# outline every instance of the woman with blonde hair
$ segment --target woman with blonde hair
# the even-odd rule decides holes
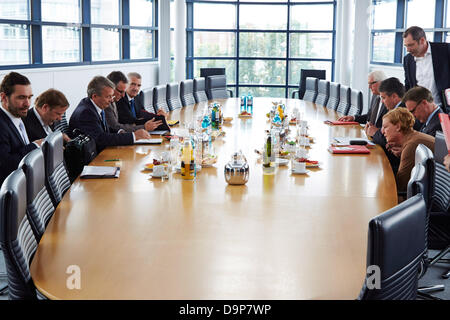
[[[411,171],[415,164],[415,152],[418,145],[423,144],[434,152],[435,137],[416,131],[413,128],[415,121],[414,115],[405,108],[396,108],[396,109],[389,111],[383,118],[382,132],[386,138],[387,142],[387,146],[396,156],[400,157],[400,163],[396,178],[398,192],[405,192],[410,178]]]

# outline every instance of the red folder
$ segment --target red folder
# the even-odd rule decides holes
[[[440,113],[439,116],[445,139],[448,152],[450,155],[450,117],[449,115],[444,113]]]
[[[348,145],[350,146],[336,147],[330,146],[329,150],[334,154],[368,154],[371,152],[370,151],[366,146],[358,145]]]
[[[359,125],[359,123],[358,122],[346,121],[333,121],[327,120],[323,122],[327,123],[325,124],[336,125]]]

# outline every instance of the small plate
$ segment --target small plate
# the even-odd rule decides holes
[[[151,178],[155,178],[159,179],[164,178],[168,178],[168,175],[156,175],[152,173],[150,174],[149,174]]]
[[[323,164],[320,162],[317,164],[310,164],[308,165],[307,163],[306,168],[318,168]]]
[[[288,165],[290,161],[289,160],[289,159],[280,158],[276,158],[276,159],[275,163],[279,166],[284,166]]]
[[[303,171],[305,172],[298,172],[294,170],[291,170],[291,173],[295,175],[304,175],[309,173],[310,171],[308,170]]]
[[[243,115],[239,114],[238,117],[243,118],[252,118],[252,115]]]

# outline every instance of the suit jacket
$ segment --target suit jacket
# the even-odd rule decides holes
[[[72,114],[69,122],[69,126],[71,133],[76,128],[88,135],[95,140],[97,147],[97,152],[101,152],[106,146],[131,145],[133,144],[133,133],[113,133],[106,124],[106,127],[105,127],[100,116],[95,107],[89,98],[83,98],[80,102]]]
[[[436,86],[439,93],[442,93],[445,89],[450,87],[450,44],[446,43],[436,43],[430,42],[434,75]],[[413,56],[411,54],[407,54],[404,59],[403,66],[404,64],[405,80],[405,89],[408,90],[413,87],[417,86],[416,71],[416,63]],[[441,101],[435,103],[441,103]]]
[[[381,128],[382,124],[382,117],[387,113],[387,109],[384,104],[379,105],[381,97],[377,95],[374,95],[371,100],[371,103],[368,111],[367,114],[361,115],[355,115],[355,121],[364,124],[367,122],[374,124],[377,128]],[[379,106],[382,108],[378,118],[377,117]]]
[[[439,117],[439,113],[443,113],[442,109],[439,108],[439,109],[433,116],[430,120],[430,122],[426,125],[421,123],[421,127],[419,131],[426,134],[430,135],[434,137],[436,135],[436,131],[442,131],[441,125]]]
[[[112,102],[109,107],[105,109],[105,113],[106,121],[111,130],[115,132],[119,131],[121,129],[127,132],[133,132],[139,129],[143,129],[145,125],[135,125],[134,123],[130,124],[126,123],[123,124],[119,122],[117,106],[115,102]]]
[[[1,153],[0,162],[0,186],[8,175],[16,169],[24,156],[37,147],[35,144],[31,143],[27,145],[24,143],[21,135],[5,112],[0,107],[0,155]],[[32,141],[29,137],[30,142]]]
[[[42,126],[33,109],[32,107],[31,109],[29,109],[26,117],[22,118],[22,119],[24,123],[27,134],[30,141],[33,141],[47,137],[47,133],[46,132]]]
[[[153,113],[150,113],[145,110],[143,102],[143,93],[142,91],[134,98],[135,102],[135,109],[137,118],[133,117],[130,104],[128,99],[126,95],[120,99],[117,103],[118,119],[119,123],[124,124],[136,124],[141,125],[155,116]]]

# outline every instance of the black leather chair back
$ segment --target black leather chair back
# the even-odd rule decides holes
[[[338,106],[336,111],[341,114],[346,115],[347,115],[349,107],[350,107],[350,99],[351,91],[349,87],[344,85],[341,85],[340,88],[340,97]]]
[[[13,300],[20,299],[36,299],[36,291],[31,276],[29,268],[37,247],[38,243],[34,235],[27,213],[26,193],[27,194],[26,178],[22,169],[17,169],[9,175],[2,185],[0,192],[0,241],[7,271],[9,298]]]
[[[332,110],[336,110],[340,100],[340,84],[338,83],[331,82],[330,85],[330,94],[326,107]]]
[[[66,113],[64,113],[61,120],[54,123],[53,126],[53,131],[59,131],[66,134],[70,136],[70,132],[69,127],[67,120]]]
[[[143,97],[143,101],[144,109],[149,112],[152,113],[156,113],[156,112],[153,106],[153,88],[147,88],[142,90]]]
[[[207,97],[205,89],[205,78],[195,78],[194,81],[194,96],[196,103],[202,102],[204,101],[208,101],[208,97]]]
[[[170,112],[169,105],[168,107],[167,100],[166,85],[160,85],[153,88],[153,106],[156,112],[161,109],[165,112]]]
[[[303,98],[303,100],[313,102],[315,102],[316,98],[318,94],[318,83],[319,79],[310,77],[307,77],[306,79],[305,92]]]
[[[194,92],[194,81],[192,79],[186,80],[180,82],[180,94],[181,102],[183,107],[196,104],[195,103]]]
[[[316,98],[315,103],[319,105],[326,106],[330,95],[330,82],[325,80],[319,80],[318,85],[318,94]]]
[[[425,242],[426,206],[422,195],[418,194],[372,219],[369,223],[367,257],[367,267],[372,266],[378,266],[381,272],[380,283],[380,288],[370,288],[367,284],[367,277],[360,294],[359,299],[378,300],[415,300],[417,295],[419,266],[426,249]]]
[[[167,103],[171,111],[173,110],[180,109],[182,108],[182,104],[180,99],[179,96],[179,87],[178,83],[171,83],[167,85],[166,91],[167,95]]]
[[[304,99],[304,95],[306,90],[306,78],[311,77],[325,80],[326,78],[326,70],[306,69],[301,69],[300,75],[299,90],[299,99]]]
[[[348,110],[347,115],[355,116],[356,115],[360,115],[362,111],[363,107],[363,96],[362,92],[358,90],[352,89],[351,91],[350,106]]]
[[[416,167],[419,163],[423,168],[424,171],[423,178],[420,174],[421,169],[418,169],[418,175],[415,179],[417,180],[419,178],[426,179],[419,183],[424,187],[415,188],[415,192],[409,191],[409,184],[414,180],[412,173],[411,176],[410,181],[408,184],[408,189],[407,194],[408,198],[413,196],[418,193],[422,193],[423,196],[427,205],[428,211],[431,207],[433,199],[435,180],[435,164],[433,152],[429,148],[422,144],[419,144],[416,149],[415,156],[415,163]]]
[[[210,76],[206,78],[206,82],[207,94],[209,100],[216,99],[226,99],[229,97],[226,85],[226,76],[224,75],[217,75],[213,76]]]
[[[64,162],[63,135],[59,132],[54,132],[47,137],[42,145],[42,150],[44,155],[45,167],[46,186],[49,192],[50,197],[55,208],[59,203],[63,196],[70,186],[70,180]]]
[[[32,225],[36,224],[36,239],[39,241],[43,234],[48,223],[54,212],[55,208],[51,200],[45,184],[45,172],[44,157],[41,148],[35,149],[26,155],[19,164],[19,168],[22,168],[25,174],[27,183],[27,210],[32,221]]]
[[[444,212],[448,213],[449,209],[450,201],[450,173],[446,169],[444,165],[444,158],[448,153],[443,133],[437,130],[435,138],[435,148],[434,152],[435,164],[435,189],[433,201],[433,205],[432,212]]]

